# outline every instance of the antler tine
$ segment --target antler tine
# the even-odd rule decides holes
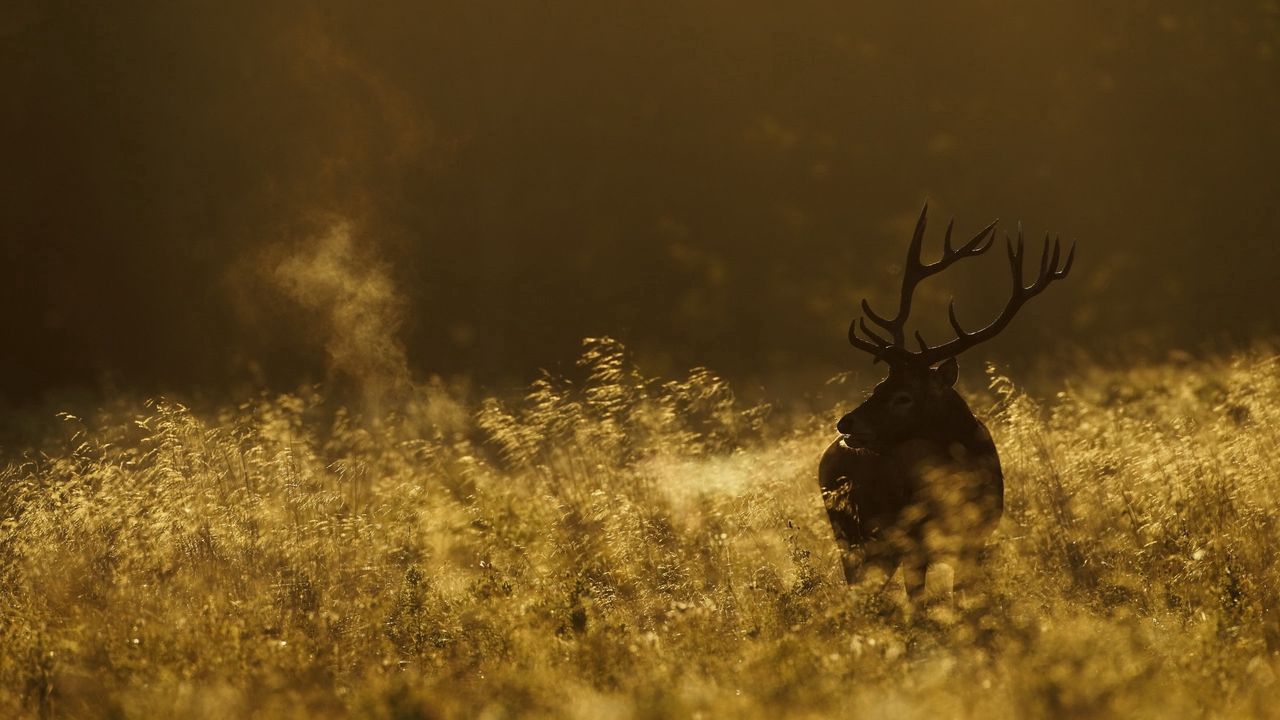
[[[874,312],[867,301],[863,300],[862,308],[867,317],[892,335],[892,346],[903,347],[905,343],[905,324],[910,312],[911,301],[916,285],[929,274],[928,269],[921,261],[921,256],[924,233],[927,225],[928,202],[923,206],[915,227],[903,269],[903,277],[897,314],[892,319],[888,319]]]
[[[865,318],[859,318],[851,322],[848,334],[851,344],[857,348],[872,355],[874,359],[873,363],[883,361],[888,363],[908,353],[902,348],[898,347],[870,329],[866,323]],[[857,335],[860,330],[869,340]]]
[[[921,352],[925,352],[929,350],[929,347],[925,340],[920,331],[916,330],[914,334],[917,341],[921,349]]]
[[[884,348],[877,345],[864,339],[857,334],[858,330],[858,320],[854,320],[851,324],[849,329],[848,336],[850,343],[857,348],[872,355],[877,360],[881,359],[884,352]]]
[[[1017,247],[1006,233],[1006,240],[1008,251],[1008,256],[1011,268],[1014,284],[1017,288],[1022,289],[1022,279],[1024,246],[1021,227],[1019,224]]]
[[[1048,236],[1042,254],[1039,273],[1033,284],[1024,287],[1022,277],[1025,243],[1020,227],[1017,244],[1006,235],[1012,278],[1011,294],[1004,308],[996,319],[984,328],[971,332],[964,330],[957,317],[954,297],[948,305],[948,320],[956,335],[954,339],[934,348],[923,350],[916,355],[920,362],[930,364],[956,355],[971,347],[995,336],[1004,329],[1024,303],[1039,293],[1053,281],[1065,277],[1073,262],[1075,247],[1074,242],[1061,268],[1057,267],[1061,256],[1060,242],[1056,240],[1050,248]]]
[[[905,326],[909,316],[915,288],[928,274],[927,269],[921,259],[924,232],[927,225],[928,202],[923,207],[915,228],[904,267],[898,312],[888,329],[892,332],[894,342],[899,346],[905,346]]]
[[[1073,263],[1075,250],[1076,246],[1074,240],[1072,244],[1062,268],[1054,273],[1056,278],[1065,278],[1069,272]]]
[[[1039,285],[1044,282],[1050,269],[1049,261],[1051,245],[1050,242],[1050,234],[1046,233],[1043,246],[1039,273],[1035,285]]]
[[[923,267],[921,260],[921,253],[924,233],[927,225],[928,202],[926,201],[922,208],[920,215],[917,221],[907,255],[907,268],[919,268]]]
[[[949,245],[943,259],[949,263],[951,257],[975,257],[984,253],[989,249],[994,241],[994,231],[999,222],[998,218],[984,228],[961,247],[953,252],[949,251]],[[981,242],[985,239],[985,243]]]
[[[864,317],[860,317],[853,320],[849,326],[848,336],[852,344],[858,345],[862,349],[870,351],[877,355],[885,349],[886,344],[882,338],[876,334],[867,331]],[[860,329],[873,340],[869,340],[857,335]]]
[[[893,343],[877,334],[868,327],[864,318],[860,318],[858,324],[861,332],[885,350],[894,347]]]
[[[955,309],[955,299],[951,297],[948,307],[948,319],[953,329],[956,333],[958,339],[963,339],[968,337],[969,335],[960,324],[957,317]]]
[[[1074,258],[1074,243],[1068,254],[1067,262],[1059,270],[1060,246],[1060,239],[1055,237],[1051,250],[1049,242],[1049,236],[1046,236],[1044,249],[1042,253],[1041,270],[1035,282],[1030,287],[1023,289],[1024,300],[1034,296],[1040,292],[1053,281],[1065,277]]]
[[[861,302],[861,307],[865,315],[882,327],[888,330],[892,330],[892,321],[882,317],[871,308],[868,301],[864,298]]]
[[[948,223],[944,236],[944,241],[943,245],[944,251],[944,258],[955,254],[951,247],[951,240],[954,224],[954,217]]]

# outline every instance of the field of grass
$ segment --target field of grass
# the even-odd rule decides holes
[[[6,448],[0,471],[0,716],[165,718],[694,717],[1280,717],[1280,360],[1268,353],[1077,374],[1055,396],[1032,398],[995,373],[988,388],[967,387],[971,403],[993,432],[1007,473],[1007,516],[994,539],[984,592],[937,616],[886,619],[844,584],[816,484],[816,463],[842,407],[805,417],[742,404],[723,381],[703,370],[677,381],[646,379],[615,342],[588,341],[578,383],[547,378],[518,401],[477,400],[437,382],[417,386],[409,403],[372,421],[333,407],[321,391],[257,398],[219,412],[195,413],[172,401],[112,405],[93,418],[64,416],[60,432],[37,448]]]

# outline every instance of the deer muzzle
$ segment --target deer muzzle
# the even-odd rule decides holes
[[[837,431],[853,444],[865,444],[875,439],[875,432],[863,419],[857,416],[856,412],[851,412],[842,417],[837,424]]]

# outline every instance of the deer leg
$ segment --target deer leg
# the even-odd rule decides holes
[[[874,546],[867,548],[863,548],[863,552],[845,552],[840,555],[847,583],[854,589],[858,605],[871,613],[883,616],[891,616],[897,613],[897,604],[887,597],[885,591],[893,579],[898,566],[898,558],[892,553],[885,552]]]
[[[897,558],[891,555],[870,551],[861,553],[850,551],[841,553],[841,559],[846,581],[849,585],[863,585],[866,581],[875,579],[874,574],[868,571],[876,571],[883,576],[878,590],[882,592],[891,580],[898,565]]]
[[[929,563],[928,557],[917,555],[906,558],[902,566],[904,582],[908,598],[911,604],[918,605],[924,597],[926,586],[926,576]]]
[[[962,601],[968,601],[975,596],[981,594],[986,583],[987,564],[989,560],[986,548],[978,548],[963,554],[958,557],[954,566],[953,584],[953,591],[958,605]]]

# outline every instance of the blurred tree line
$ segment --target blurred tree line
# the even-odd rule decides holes
[[[657,368],[705,365],[743,379],[826,373],[864,363],[842,337],[862,294],[886,302],[919,205],[931,198],[932,243],[953,214],[963,235],[1000,216],[1006,229],[1022,219],[1036,244],[1046,230],[1081,240],[1074,278],[1045,294],[986,354],[1015,362],[1075,346],[1099,353],[1135,345],[1147,352],[1264,337],[1276,330],[1277,196],[1280,8],[1268,2],[948,3],[517,1],[420,2],[126,2],[103,4],[18,0],[0,15],[6,151],[0,207],[5,350],[0,355],[0,397],[20,401],[62,385],[218,389],[243,380],[287,387],[325,372],[316,324],[274,284],[272,267],[322,236],[336,217],[349,222],[361,252],[385,269],[399,294],[398,331],[416,373],[468,374],[490,384],[517,381],[576,356],[579,337],[608,333],[623,340]],[[958,292],[962,319],[975,326],[1003,302],[1007,273],[1000,249],[930,288],[915,312],[932,338],[945,339],[945,297]]]

